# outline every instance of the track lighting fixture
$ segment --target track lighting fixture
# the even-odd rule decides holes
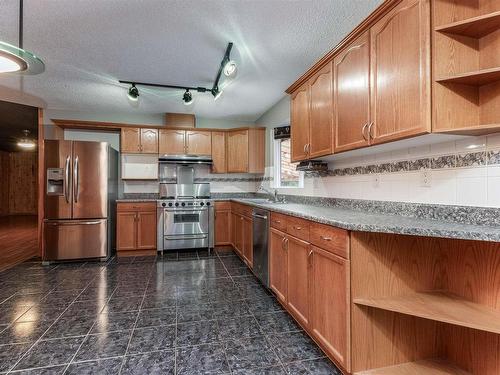
[[[134,101],[138,101],[139,95],[139,91],[137,87],[136,87],[134,83],[132,83],[132,84],[128,91],[128,96],[129,100]]]
[[[44,63],[37,57],[33,54],[23,49],[23,0],[20,0],[19,5],[19,46],[17,47],[7,43],[0,42],[0,73],[40,74],[46,69]]]
[[[189,105],[193,102],[192,91],[204,93],[211,93],[216,101],[222,95],[222,89],[219,89],[219,85],[222,74],[227,77],[234,76],[236,72],[237,68],[236,62],[230,58],[230,53],[234,43],[228,43],[225,53],[221,62],[214,82],[212,88],[201,87],[172,85],[140,82],[136,82],[120,80],[120,83],[130,84],[131,86],[128,91],[128,96],[130,100],[137,101],[139,96],[139,92],[136,85],[165,88],[185,90],[182,99],[185,105]]]
[[[192,94],[190,92],[187,88],[183,96],[183,100],[185,105],[191,105],[193,102]]]

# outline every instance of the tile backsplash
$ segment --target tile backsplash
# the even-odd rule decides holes
[[[456,141],[402,149],[395,151],[378,153],[367,156],[347,158],[329,163],[328,173],[306,175],[303,189],[280,189],[280,193],[354,199],[361,199],[418,203],[459,205],[493,207],[500,207],[500,134],[478,137],[466,137]],[[273,176],[272,167],[266,170],[266,176]]]

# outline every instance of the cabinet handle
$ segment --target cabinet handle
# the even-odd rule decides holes
[[[287,237],[283,237],[282,240],[282,241],[281,245],[283,250],[285,249],[285,245],[284,245],[286,238]]]
[[[307,154],[310,154],[310,143],[308,143],[307,146]]]
[[[372,139],[374,139],[374,137],[372,133],[372,127],[374,124],[374,122],[371,122],[368,127],[368,136]]]
[[[289,239],[287,238],[285,238],[285,250],[288,251],[288,247]]]
[[[302,227],[298,226],[294,226],[292,227],[296,230],[302,230]]]
[[[279,224],[282,222],[279,220],[274,220],[275,223]]]
[[[311,268],[312,266],[312,260],[313,250],[310,250],[307,257],[308,259],[308,264]]]
[[[367,127],[370,124],[366,123],[365,123],[362,128],[362,135],[364,140],[367,141],[368,141],[368,139],[366,135],[365,136],[365,131]]]
[[[307,153],[307,144],[304,144],[303,150],[306,155]]]
[[[321,239],[325,241],[331,241],[332,239],[333,238],[329,237],[320,236]]]

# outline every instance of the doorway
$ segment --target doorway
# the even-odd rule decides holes
[[[38,237],[38,147],[38,108],[4,101],[0,101],[0,271],[11,267],[16,264],[39,256]]]

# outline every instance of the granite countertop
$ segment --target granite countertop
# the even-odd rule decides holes
[[[500,242],[500,227],[496,226],[465,224],[448,221],[418,218],[382,213],[373,213],[337,207],[327,207],[293,203],[270,203],[262,199],[229,198],[229,200],[276,212],[290,215],[349,230],[356,231],[413,235],[432,237],[464,239]]]

